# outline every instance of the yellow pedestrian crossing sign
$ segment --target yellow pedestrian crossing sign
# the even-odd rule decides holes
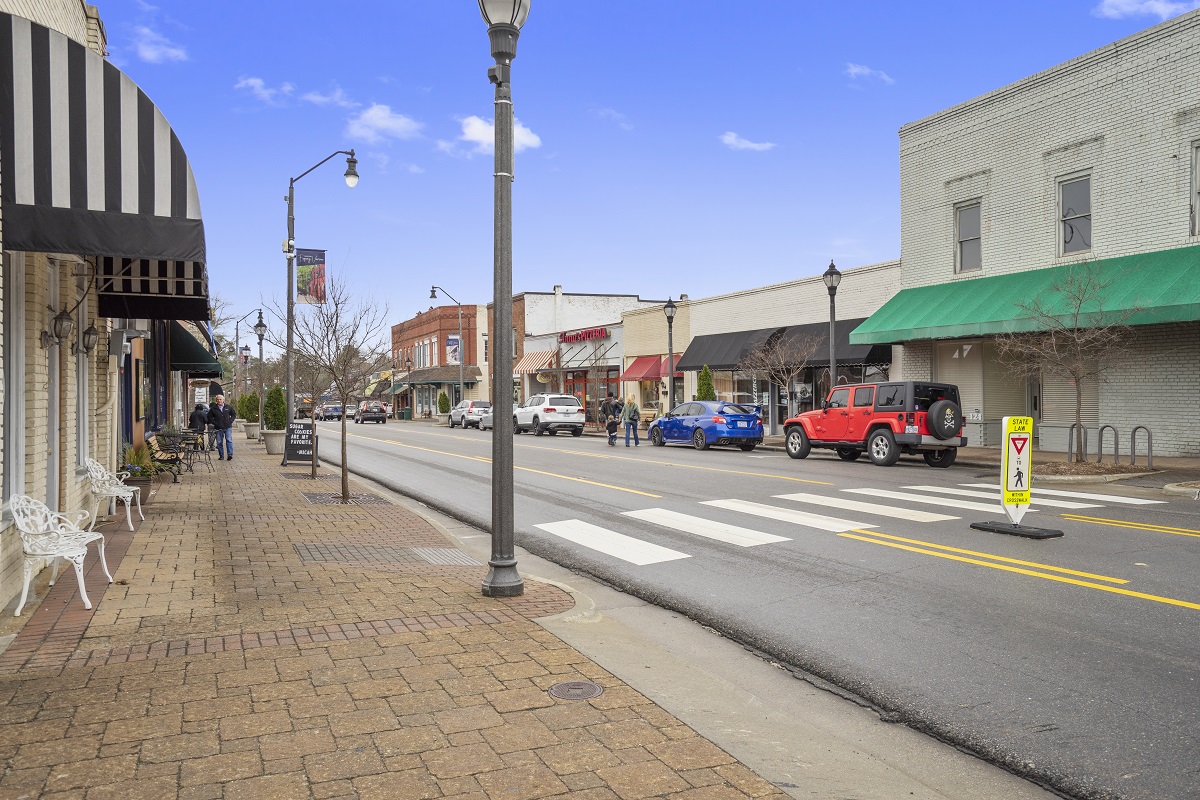
[[[1033,419],[1030,417],[1003,417],[1004,441],[1004,448],[1002,456],[1002,500],[1005,511],[1013,525],[1019,524],[1031,501],[1031,482]]]

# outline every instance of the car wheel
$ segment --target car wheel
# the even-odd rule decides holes
[[[926,416],[926,423],[931,435],[940,440],[946,440],[957,436],[962,427],[963,420],[961,410],[958,405],[948,400],[938,400],[931,405]]]
[[[957,448],[946,448],[941,450],[927,451],[923,454],[925,462],[931,467],[940,468],[946,468],[950,466],[955,462],[957,454]]]
[[[656,427],[650,431],[650,436],[651,444],[656,447],[662,447],[665,443],[660,429]]]
[[[882,428],[873,432],[868,439],[868,452],[871,462],[878,466],[893,466],[899,458],[900,453],[892,433],[888,428]]]
[[[550,436],[556,436],[558,432],[557,430],[552,429],[547,431]]]
[[[748,443],[739,445],[740,449],[745,452],[749,452],[753,451],[756,447],[756,443]]]
[[[583,428],[573,428],[572,431],[572,437],[581,437],[583,433]]]
[[[513,429],[514,435],[518,435],[523,432],[518,423],[516,416],[514,416],[513,421]]]
[[[698,427],[694,432],[692,437],[693,445],[696,450],[707,450],[709,445],[703,430]]]
[[[852,448],[838,448],[836,452],[839,457],[844,461],[851,462],[858,460],[862,453],[862,451]]]
[[[542,436],[545,432],[540,423],[539,418],[535,416],[532,421],[532,428],[531,428],[536,436]]]
[[[791,458],[798,459],[803,459],[807,457],[811,450],[811,445],[809,440],[803,429],[797,425],[787,431],[785,442],[786,444],[785,448],[787,453]]]

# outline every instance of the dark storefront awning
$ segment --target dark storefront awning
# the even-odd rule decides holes
[[[1098,312],[1108,319],[1122,318],[1127,326],[1200,320],[1200,246],[1196,246],[1095,261],[1088,266],[1066,265],[902,290],[853,332],[852,341],[867,344],[882,344],[924,339],[948,339],[1040,330],[1039,322],[1018,307],[1039,297],[1043,303],[1059,305],[1046,310],[1067,322],[1072,313],[1066,293],[1055,290],[1073,270],[1092,269],[1103,309],[1092,303],[1084,317],[1085,326]]]
[[[182,146],[161,112],[129,77],[93,51],[58,32],[15,15],[0,12],[0,164],[4,165],[0,196],[4,249],[97,256],[100,263],[97,280],[101,316],[157,319],[206,319],[208,315],[204,231],[194,176]]]
[[[222,369],[220,364],[203,344],[191,334],[178,322],[172,321],[170,325],[170,370],[187,372],[193,377],[222,377]]]
[[[713,370],[736,370],[749,353],[774,335],[779,335],[786,344],[790,338],[797,352],[812,352],[805,362],[813,366],[828,366],[828,322],[699,336],[693,339],[676,364],[677,371],[699,371],[706,365]],[[835,353],[839,364],[886,364],[891,362],[891,348],[850,344],[849,334],[865,321],[861,318],[835,321]]]

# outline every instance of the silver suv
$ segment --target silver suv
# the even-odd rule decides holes
[[[578,398],[563,394],[540,394],[532,396],[514,410],[514,435],[529,430],[539,436],[548,431],[552,436],[561,430],[569,430],[573,436],[582,436],[585,418],[584,410]]]
[[[464,428],[471,427],[479,427],[480,419],[492,408],[489,400],[463,400],[450,411],[449,426],[452,428],[460,425]]]

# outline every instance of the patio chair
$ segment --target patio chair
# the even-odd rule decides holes
[[[139,516],[144,521],[140,500],[140,486],[128,486],[123,483],[123,479],[129,476],[128,472],[113,473],[93,459],[87,458],[86,465],[92,493],[96,496],[96,504],[89,530],[93,530],[97,520],[101,502],[106,498],[114,498],[125,505],[128,526],[130,531],[134,530],[131,517],[131,504],[136,498]]]
[[[9,507],[21,537],[24,559],[22,592],[14,616],[20,615],[26,602],[31,581],[35,573],[35,565],[39,562],[49,560],[54,568],[49,585],[53,586],[57,579],[60,559],[67,559],[74,565],[80,596],[86,609],[91,609],[92,605],[86,594],[83,571],[87,545],[96,541],[102,568],[110,584],[114,581],[106,563],[104,548],[105,540],[101,533],[85,530],[80,527],[91,515],[85,510],[66,514],[53,512],[44,504],[34,498],[15,494],[10,500]]]

